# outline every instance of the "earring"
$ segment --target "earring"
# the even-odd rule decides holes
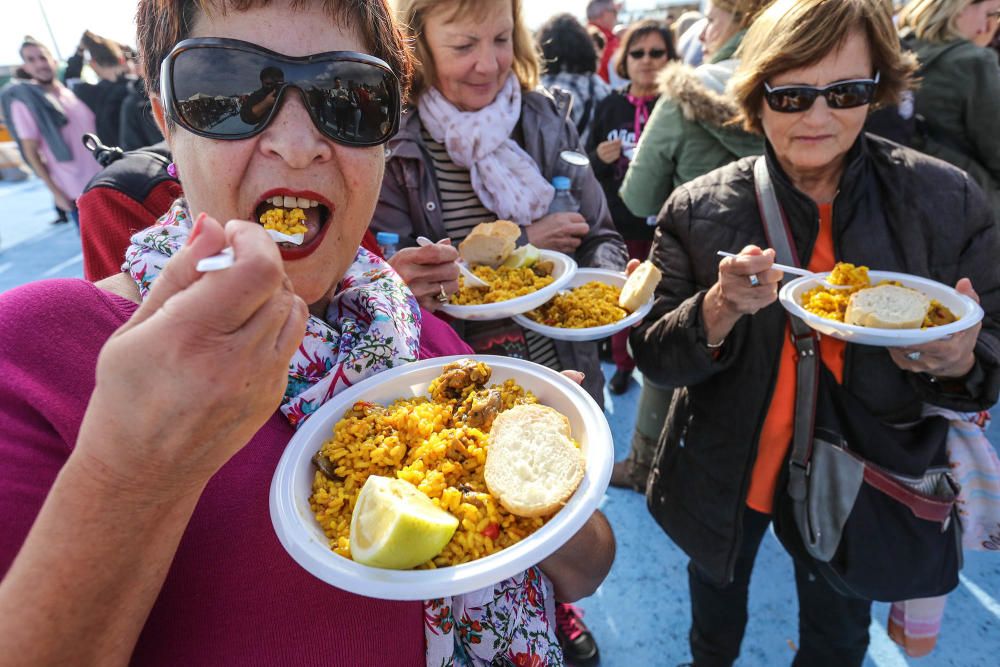
[[[173,178],[176,179],[178,178],[178,171],[175,163],[172,162],[168,164],[166,169],[168,174]]]

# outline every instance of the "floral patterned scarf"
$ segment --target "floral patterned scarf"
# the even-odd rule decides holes
[[[418,359],[421,314],[417,302],[400,277],[383,260],[361,248],[337,289],[324,320],[310,316],[304,338],[289,365],[289,382],[281,409],[293,426],[298,427],[330,397],[365,378],[392,367]],[[554,594],[550,583],[536,566],[514,577],[469,594],[424,601],[424,629],[427,667],[488,667],[495,664],[528,665],[535,667],[562,663],[562,653],[555,635]],[[134,278],[143,299],[171,256],[183,247],[193,224],[185,202],[180,198],[154,226],[134,234],[122,268]]]
[[[415,298],[402,280],[388,264],[363,248],[359,249],[354,261],[345,274],[328,307],[325,321],[313,316],[309,317],[304,338],[289,364],[289,381],[280,409],[293,426],[297,427],[324,403],[342,390],[381,371],[416,360],[418,356],[421,314]],[[186,242],[192,226],[190,214],[183,199],[178,199],[167,213],[154,225],[133,235],[123,266],[136,282],[142,299],[147,297],[152,283],[170,259]]]

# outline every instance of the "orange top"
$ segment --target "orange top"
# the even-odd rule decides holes
[[[797,354],[791,338],[790,325],[786,325],[783,345],[778,360],[778,371],[777,380],[768,413],[763,424],[746,502],[749,507],[759,512],[770,514],[773,508],[773,501],[777,480],[793,437],[794,423],[794,408],[797,379]],[[832,203],[819,206],[820,218],[820,229],[807,269],[816,272],[833,270],[835,262],[832,229]],[[838,383],[842,383],[845,343],[826,336],[820,338],[820,360],[830,369]]]

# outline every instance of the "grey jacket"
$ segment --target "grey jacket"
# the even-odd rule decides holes
[[[421,139],[419,113],[415,108],[404,113],[399,133],[387,144],[385,176],[371,227],[375,230],[399,233],[401,247],[415,246],[418,234],[437,240],[447,236],[441,215],[439,193],[431,158]],[[557,174],[560,152],[567,150],[583,151],[575,128],[569,119],[569,96],[561,91],[555,96],[549,92],[537,91],[523,94],[520,128],[525,150],[537,164],[542,175],[548,180]],[[581,201],[581,213],[590,225],[590,229],[573,257],[580,266],[623,270],[627,261],[627,252],[622,239],[613,224],[603,191],[589,167],[575,170],[572,188]],[[563,367],[580,370],[587,375],[583,385],[599,403],[603,404],[603,381],[595,343],[569,343],[556,341],[556,349]],[[528,242],[523,229],[519,245]]]

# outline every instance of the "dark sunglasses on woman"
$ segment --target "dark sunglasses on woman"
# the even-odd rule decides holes
[[[161,98],[167,117],[192,133],[213,139],[236,140],[254,136],[264,129],[276,114],[286,93],[297,91],[317,129],[338,144],[354,147],[374,146],[387,142],[399,129],[400,93],[398,79],[387,63],[371,55],[348,51],[338,51],[295,57],[279,54],[252,43],[226,38],[192,38],[178,43],[164,61],[161,68]]]
[[[629,57],[635,60],[639,60],[643,58],[648,54],[650,58],[656,60],[664,57],[667,52],[665,49],[652,49],[648,50],[640,49],[636,49],[628,52]]]
[[[836,82],[824,87],[817,87],[801,85],[793,85],[773,87],[764,82],[765,98],[770,108],[777,112],[787,113],[804,112],[811,108],[816,99],[822,95],[826,100],[828,106],[833,109],[848,109],[870,104],[873,98],[879,79],[879,75],[877,71],[873,79],[859,79]]]

